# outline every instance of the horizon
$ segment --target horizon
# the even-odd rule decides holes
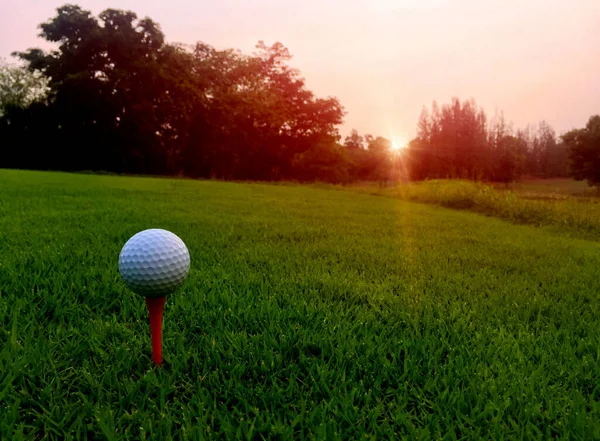
[[[516,129],[546,120],[559,135],[571,129],[584,126],[590,115],[599,113],[597,102],[600,95],[600,60],[589,56],[600,37],[600,2],[584,0],[574,2],[533,0],[524,5],[512,0],[501,5],[483,6],[469,0],[455,2],[430,0],[421,2],[358,1],[348,5],[336,0],[327,6],[311,0],[296,9],[291,1],[278,2],[263,0],[251,6],[240,0],[230,0],[206,7],[180,0],[172,1],[168,5],[131,0],[116,3],[104,0],[74,2],[95,15],[108,8],[131,10],[141,18],[148,16],[160,25],[168,42],[190,44],[200,40],[219,49],[234,48],[250,54],[260,39],[269,45],[279,40],[293,55],[290,65],[300,70],[308,88],[318,97],[337,96],[347,113],[340,131],[343,138],[354,128],[360,133],[408,141],[415,137],[418,117],[423,106],[430,107],[434,100],[443,105],[455,96],[463,100],[473,98],[491,119],[500,110]],[[0,6],[0,57],[13,62],[10,52],[50,46],[37,36],[39,24],[53,17],[57,8],[67,2],[41,0]]]

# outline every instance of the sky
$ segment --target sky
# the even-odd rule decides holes
[[[301,71],[308,88],[320,97],[337,96],[347,112],[341,131],[344,136],[354,127],[361,133],[390,138],[401,144],[415,137],[417,121],[423,106],[431,107],[431,102],[449,103],[454,95],[462,100],[473,98],[491,116],[500,111],[517,128],[545,120],[560,134],[573,128],[583,127],[591,115],[600,113],[600,0],[268,0],[222,0],[213,2],[194,0],[70,0],[95,14],[109,8],[132,10],[141,18],[147,16],[159,23],[168,41],[191,44],[201,40],[219,49],[236,48],[250,54],[259,40],[269,44],[282,42],[294,56],[290,64]],[[48,47],[38,36],[37,25],[54,16],[56,8],[67,2],[52,0],[22,0],[0,2],[0,57],[11,61],[10,52],[31,47]]]

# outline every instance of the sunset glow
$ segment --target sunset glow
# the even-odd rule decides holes
[[[199,2],[176,0],[165,2],[86,0],[77,3],[97,14],[107,7],[131,9],[141,17],[148,16],[160,23],[169,41],[190,44],[202,41],[220,48],[236,48],[250,54],[259,39],[270,45],[278,40],[290,49],[293,66],[301,71],[309,89],[319,96],[336,96],[348,111],[340,131],[345,136],[355,127],[362,135],[387,133],[391,125],[411,139],[416,135],[416,123],[422,106],[430,106],[433,100],[447,102],[453,95],[464,99],[475,98],[491,116],[496,110],[503,110],[507,119],[519,127],[546,119],[559,133],[581,125],[596,111],[600,92],[600,58],[595,56],[600,35],[600,0],[507,0],[503,2],[484,2],[473,0],[407,0],[307,1],[300,4],[290,0]],[[66,2],[55,0],[4,2],[0,8],[0,58],[10,59],[10,52],[48,44],[37,38],[37,26],[53,15],[56,7]]]
[[[392,150],[395,151],[399,151],[405,148],[406,148],[407,144],[406,138],[395,136],[397,137],[392,137],[391,141],[392,143]]]

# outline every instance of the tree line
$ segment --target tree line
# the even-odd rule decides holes
[[[434,101],[431,111],[424,107],[418,122],[417,138],[410,143],[410,170],[414,179],[435,178],[458,178],[504,182],[511,182],[524,175],[546,178],[567,176],[569,172],[568,165],[567,144],[563,141],[559,141],[554,130],[547,122],[543,121],[537,125],[515,130],[505,119],[503,113],[495,116],[490,120],[484,111],[472,100],[462,102],[457,98],[453,98],[451,103],[440,107]]]
[[[56,16],[40,25],[40,36],[58,47],[54,50],[30,49],[12,54],[21,59],[23,66],[0,65],[0,167],[77,171],[90,170],[137,174],[178,175],[199,178],[346,182],[368,180],[459,178],[509,182],[524,174],[548,178],[570,174],[597,184],[589,175],[600,166],[592,158],[598,150],[597,120],[591,118],[587,127],[558,137],[547,123],[514,131],[502,115],[489,119],[473,100],[462,102],[457,98],[440,107],[435,102],[430,110],[424,108],[417,126],[417,137],[402,151],[393,151],[391,141],[381,136],[361,135],[355,130],[342,141],[339,130],[346,112],[336,97],[316,97],[307,87],[299,71],[289,66],[291,54],[280,42],[269,46],[260,41],[251,55],[233,49],[219,50],[201,41],[193,45],[168,44],[158,24],[148,18],[139,19],[134,12],[108,9],[96,16],[74,4],[58,7]]]

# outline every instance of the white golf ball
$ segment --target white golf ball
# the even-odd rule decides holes
[[[118,264],[119,271],[125,283],[133,292],[146,297],[161,297],[173,292],[182,285],[189,273],[190,265],[190,255],[185,243],[176,235],[166,230],[160,229],[149,229],[137,233],[126,242],[121,251]]]

